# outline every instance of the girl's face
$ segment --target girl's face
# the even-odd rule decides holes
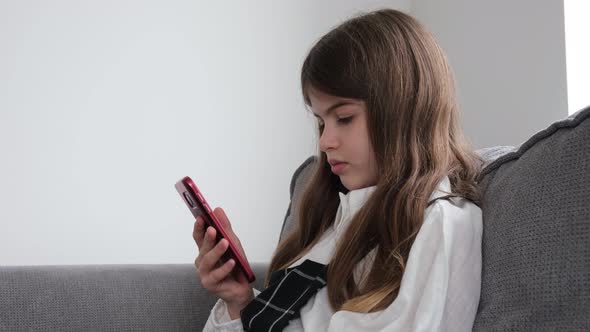
[[[361,100],[337,97],[311,89],[309,95],[312,111],[318,119],[320,126],[323,130],[319,142],[320,150],[325,153],[333,173],[339,176],[342,183],[349,191],[376,185],[377,181],[377,168],[373,150],[368,133],[366,117],[366,104]]]

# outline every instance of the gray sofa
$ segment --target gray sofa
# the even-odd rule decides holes
[[[518,148],[502,147],[479,150],[486,162],[481,185],[485,196],[482,205],[484,221],[482,291],[474,331],[590,331],[590,108],[586,108],[536,134]],[[200,287],[192,263],[178,265],[116,265],[0,267],[0,331],[201,331],[215,299]],[[291,206],[297,206],[300,193],[313,167],[314,159],[310,157],[296,170],[291,183],[291,202],[283,224],[282,235],[290,231],[296,218]],[[265,275],[266,264],[253,264],[258,280],[255,286],[260,288]]]

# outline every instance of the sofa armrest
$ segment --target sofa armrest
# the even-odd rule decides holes
[[[257,279],[256,280],[253,284],[253,287],[259,290],[263,290],[264,288],[264,282],[266,278],[266,274],[269,266],[269,263],[253,263],[252,262],[251,267]]]
[[[201,287],[193,264],[162,264],[154,265],[135,264],[131,265],[80,265],[48,266],[0,266],[0,331],[21,331],[42,330],[65,331],[108,330],[123,331],[137,330],[146,331],[198,331],[202,330],[212,307],[217,299]],[[267,263],[256,263],[251,265],[257,277],[254,287],[260,288],[264,281]]]

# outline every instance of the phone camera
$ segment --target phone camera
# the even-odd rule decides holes
[[[189,204],[191,208],[195,208],[196,205],[195,204],[190,196],[187,192],[184,192],[183,194],[186,200]]]

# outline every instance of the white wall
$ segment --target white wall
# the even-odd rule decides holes
[[[193,220],[173,188],[174,182],[186,174],[193,177],[212,205],[224,207],[243,243],[250,261],[268,261],[274,248],[289,199],[289,180],[296,167],[315,150],[312,118],[305,112],[299,88],[299,71],[303,58],[314,41],[336,24],[358,10],[387,6],[409,10],[410,0],[386,1],[251,1],[247,2],[145,1],[51,1],[0,1],[0,265],[88,264],[119,263],[192,263],[197,253],[192,237]]]
[[[446,52],[456,74],[459,98],[463,114],[463,125],[466,133],[476,148],[500,145],[519,145],[539,130],[543,129],[555,121],[568,116],[566,74],[563,1],[547,0],[527,0],[513,1],[509,0],[487,1],[455,0],[414,0],[412,13],[432,31]]]
[[[354,12],[388,6],[412,12],[433,31],[445,49],[456,73],[466,132],[477,147],[518,144],[553,121],[567,115],[562,1],[475,2],[466,0],[314,1],[197,2],[191,1],[53,1],[0,1],[0,265],[139,263],[192,263],[196,255],[191,217],[172,186],[182,175],[192,176],[213,205],[224,206],[252,261],[268,261],[274,248],[288,202],[290,176],[298,165],[315,150],[313,120],[304,109],[299,88],[299,71],[303,58],[316,39]]]
[[[567,76],[568,110],[570,115],[585,107],[590,105],[590,95],[587,81],[590,76],[590,44],[588,43],[590,28],[590,20],[587,19],[590,14],[590,2],[582,0],[569,0],[564,1],[566,53],[567,63]]]

